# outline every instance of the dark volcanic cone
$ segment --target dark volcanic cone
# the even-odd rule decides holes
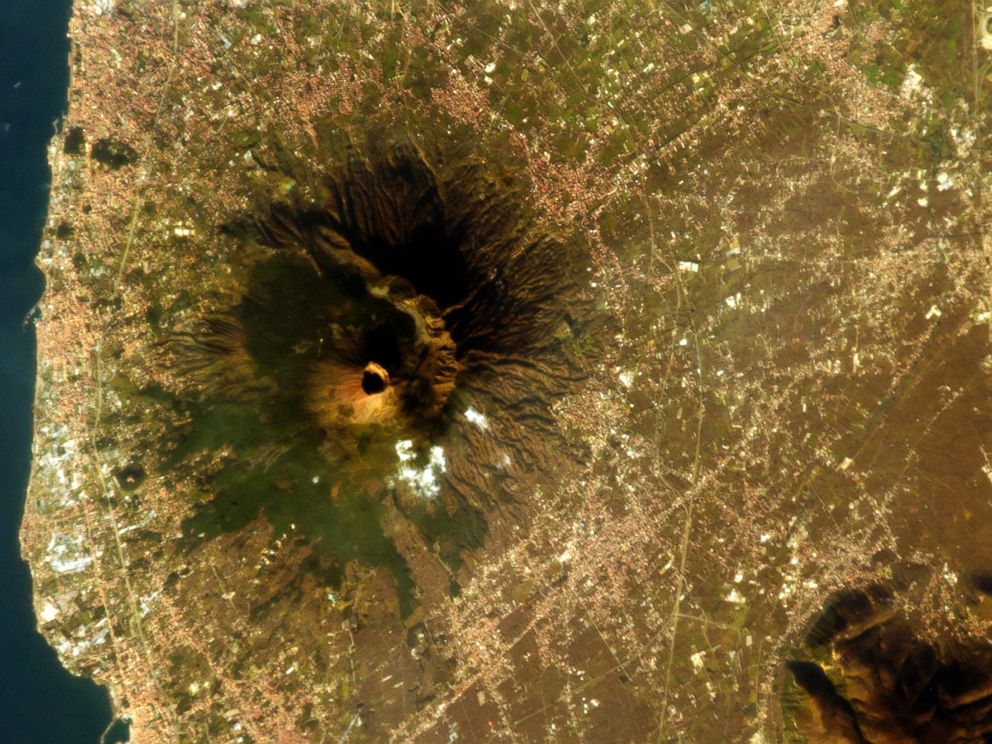
[[[584,377],[589,299],[586,292],[587,253],[537,230],[516,187],[492,169],[465,158],[428,157],[411,147],[394,147],[359,155],[353,152],[323,180],[316,202],[273,205],[240,239],[268,251],[251,270],[242,298],[175,343],[178,368],[197,390],[184,440],[171,456],[171,466],[197,461],[205,492],[211,495],[189,525],[193,535],[235,529],[262,511],[278,526],[299,525],[343,560],[352,557],[395,562],[395,552],[380,534],[382,499],[389,497],[454,564],[460,548],[478,543],[485,527],[482,514],[522,503],[513,491],[523,478],[550,477],[568,461],[549,408]]]
[[[925,641],[912,618],[912,608],[898,603],[896,596],[886,588],[874,587],[837,594],[811,629],[806,647],[818,661],[791,661],[788,666],[798,686],[804,691],[811,705],[805,714],[797,715],[798,730],[808,741],[886,744],[969,742],[978,743],[992,741],[992,644],[958,641],[947,634],[937,646]]]

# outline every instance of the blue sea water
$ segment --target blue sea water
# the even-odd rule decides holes
[[[91,681],[69,675],[37,632],[31,601],[31,580],[27,566],[20,558],[18,536],[29,472],[35,363],[35,338],[32,326],[23,322],[43,290],[43,278],[33,264],[45,218],[49,180],[45,148],[66,105],[69,45],[66,37],[70,0],[0,0],[0,744],[96,744],[112,720],[108,692]]]

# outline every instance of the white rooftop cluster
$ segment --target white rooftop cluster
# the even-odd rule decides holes
[[[79,535],[54,534],[48,544],[46,559],[55,571],[59,573],[76,573],[87,569],[93,561],[93,557],[87,554],[83,546],[84,537]]]

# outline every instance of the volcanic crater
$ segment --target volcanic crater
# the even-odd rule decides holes
[[[334,567],[356,557],[405,571],[382,527],[386,512],[403,514],[457,567],[461,550],[480,544],[493,513],[516,515],[525,507],[514,481],[547,477],[574,462],[551,413],[551,405],[581,384],[593,360],[590,341],[596,335],[586,249],[543,229],[526,205],[526,188],[479,158],[393,143],[351,148],[317,180],[317,199],[274,202],[223,231],[237,256],[246,244],[262,251],[236,301],[205,316],[195,328],[176,335],[171,345],[177,372],[194,383],[185,426],[167,459],[169,469],[196,462],[205,497],[185,526],[195,540],[240,528],[262,513],[278,530],[288,526],[328,549]]]

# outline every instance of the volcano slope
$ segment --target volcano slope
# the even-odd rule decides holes
[[[512,520],[523,505],[515,491],[529,474],[550,476],[582,461],[580,450],[569,456],[549,409],[588,375],[593,335],[604,325],[591,323],[591,291],[587,289],[588,252],[550,238],[528,225],[522,197],[508,180],[497,181],[465,153],[439,152],[431,162],[452,161],[434,168],[414,146],[385,145],[367,153],[348,147],[319,183],[315,203],[276,203],[221,228],[231,236],[231,255],[257,252],[238,298],[172,338],[161,364],[187,383],[171,399],[183,422],[165,438],[164,459],[153,467],[162,474],[196,472],[209,493],[184,526],[193,542],[243,527],[262,513],[275,528],[294,532],[329,552],[326,568],[332,584],[339,583],[344,565],[355,557],[393,570],[404,616],[413,608],[409,568],[383,531],[390,520],[408,524],[439,549],[453,588],[461,549],[482,544],[488,510]],[[582,336],[590,346],[576,354],[574,339]],[[485,410],[502,412],[491,428]]]
[[[22,531],[41,630],[70,669],[106,683],[138,742],[927,741],[986,737],[992,517],[988,236],[990,18],[978,3],[814,0],[693,2],[300,3],[295,0],[119,1],[75,4],[69,116],[51,146],[52,204],[39,262],[49,282],[37,314],[39,365],[34,468]]]

